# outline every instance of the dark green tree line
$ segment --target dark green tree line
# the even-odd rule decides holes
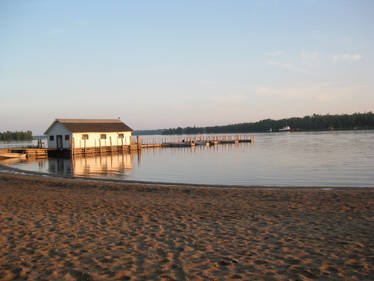
[[[16,141],[31,140],[33,139],[32,132],[30,131],[17,131],[13,132],[9,131],[4,131],[6,132],[0,132],[0,141]]]
[[[374,113],[370,112],[366,113],[358,113],[350,114],[332,115],[328,114],[324,115],[314,114],[310,116],[300,117],[295,117],[277,120],[267,119],[252,123],[243,123],[220,126],[198,127],[172,128],[163,130],[163,135],[176,134],[187,134],[232,133],[264,132],[271,130],[276,131],[287,125],[291,127],[294,130],[299,131],[328,130],[334,129],[338,130],[359,129],[374,129]]]

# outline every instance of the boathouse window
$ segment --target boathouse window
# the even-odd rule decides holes
[[[67,142],[70,138],[70,136],[69,135],[65,135],[65,139]]]
[[[121,134],[118,134],[118,138],[123,139],[124,138],[124,134],[123,133],[119,133]]]
[[[106,139],[106,134],[101,134],[100,137],[102,139]]]
[[[82,137],[83,140],[87,140],[89,138],[88,135],[89,134],[83,134]]]
[[[50,141],[54,141],[54,136],[52,134],[49,138]]]

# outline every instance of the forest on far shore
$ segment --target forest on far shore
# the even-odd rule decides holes
[[[248,123],[242,123],[219,126],[199,127],[188,127],[182,128],[180,127],[161,130],[161,133],[165,135],[184,134],[199,134],[222,133],[241,133],[258,132],[277,131],[286,126],[290,126],[292,131],[310,131],[333,130],[367,129],[374,129],[374,113],[370,112],[365,113],[344,114],[336,115],[332,115],[328,114],[324,115],[314,114],[309,116],[299,117],[295,117],[277,120],[267,119],[256,122]]]
[[[33,139],[32,132],[30,131],[17,131],[13,132],[9,131],[4,131],[6,132],[0,132],[0,141],[18,141],[31,140]]]

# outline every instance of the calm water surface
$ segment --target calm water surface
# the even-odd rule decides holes
[[[353,186],[374,187],[374,131],[345,131],[341,132],[312,132],[253,134],[255,138],[255,144],[221,145],[213,147],[197,146],[193,148],[169,148],[142,150],[140,153],[99,156],[93,157],[76,157],[72,159],[52,159],[29,162],[7,163],[12,166],[28,170],[78,176],[148,181],[207,184],[294,186]],[[143,137],[144,142],[152,142],[154,138],[165,138],[165,136]]]

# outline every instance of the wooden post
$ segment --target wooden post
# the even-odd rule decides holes
[[[251,142],[253,145],[254,141],[254,136],[252,136],[251,138]]]
[[[122,149],[122,153],[124,151],[124,147],[123,140],[125,138],[121,138]]]
[[[86,154],[86,139],[84,139],[84,154]]]
[[[112,138],[110,135],[109,139],[110,137],[110,148],[111,154],[113,152],[112,147]]]
[[[141,137],[139,136],[137,136],[137,146],[138,150],[141,149]]]
[[[101,141],[101,136],[99,139],[99,143],[100,155],[102,154]]]
[[[72,151],[72,155],[74,155],[75,151],[75,140],[73,136],[72,139],[72,143],[71,147]]]

